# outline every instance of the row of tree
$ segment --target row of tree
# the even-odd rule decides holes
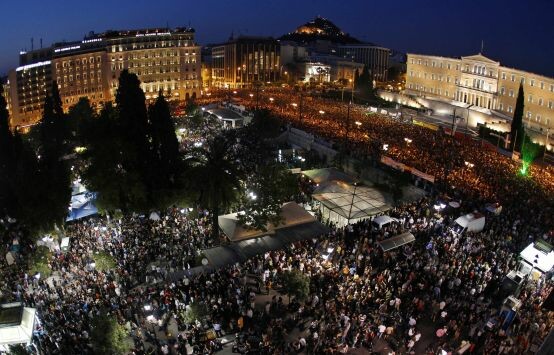
[[[10,130],[5,99],[0,100],[0,215],[17,219],[32,235],[39,231],[48,231],[65,220],[71,196],[71,182],[73,178],[81,178],[89,190],[97,192],[97,205],[101,210],[145,213],[152,210],[162,210],[172,205],[190,206],[195,204],[210,210],[213,217],[214,234],[218,233],[217,215],[230,209],[246,211],[239,217],[241,222],[252,228],[264,228],[269,222],[278,223],[281,204],[296,192],[296,181],[272,156],[268,138],[278,134],[281,123],[265,111],[257,111],[252,124],[239,130],[220,130],[213,120],[191,103],[187,110],[192,113],[188,119],[189,126],[208,137],[204,145],[181,152],[168,102],[161,93],[153,104],[148,107],[137,76],[125,70],[121,73],[114,107],[108,102],[98,114],[84,97],[65,114],[62,109],[61,101],[56,82],[45,101],[43,119],[25,136]]]

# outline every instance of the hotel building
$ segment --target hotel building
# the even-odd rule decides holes
[[[520,82],[523,86],[525,103],[524,112],[524,124],[527,129],[536,134],[547,136],[554,127],[554,79],[520,70],[502,66],[500,62],[492,60],[480,54],[458,58],[453,58],[413,54],[407,54],[406,94],[450,103],[501,118],[511,120],[515,108]]]
[[[160,90],[171,99],[186,99],[200,94],[201,86],[200,47],[194,42],[194,30],[189,28],[177,28],[172,30],[166,29],[153,29],[122,31],[109,31],[99,34],[92,33],[79,42],[53,44],[50,48],[20,53],[20,66],[8,73],[8,83],[10,90],[12,126],[30,126],[40,119],[45,96],[51,90],[52,82],[57,81],[65,111],[82,97],[88,97],[93,105],[99,107],[105,102],[114,101],[120,73],[124,68],[137,75],[147,100],[154,99]]]
[[[280,54],[280,46],[278,41],[269,37],[260,37],[240,36],[220,45],[212,47],[212,85],[216,87],[224,87],[237,88],[246,87],[257,81],[262,82],[274,82],[279,80],[281,67]]]

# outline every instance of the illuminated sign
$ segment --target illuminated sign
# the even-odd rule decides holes
[[[51,63],[51,61],[43,61],[45,62],[40,62],[27,65],[23,66],[17,68],[16,71],[19,71],[31,69],[37,67],[48,65],[52,64]]]
[[[95,42],[99,42],[103,40],[102,38],[94,38],[96,39],[83,40],[82,42],[83,44]]]
[[[80,49],[80,46],[72,46],[70,47],[66,47],[57,49],[53,52],[57,53],[71,50]]]

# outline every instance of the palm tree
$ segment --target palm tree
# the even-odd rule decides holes
[[[235,156],[234,142],[222,134],[209,140],[201,147],[192,151],[187,160],[190,170],[190,174],[188,174],[192,179],[191,189],[198,194],[197,200],[200,205],[209,209],[212,217],[212,237],[217,238],[219,235],[219,229],[218,216],[221,211],[226,212],[233,204],[238,202],[242,186],[240,182],[242,175],[239,164]]]

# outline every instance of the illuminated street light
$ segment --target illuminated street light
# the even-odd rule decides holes
[[[233,90],[233,94],[237,94],[237,93],[236,89],[234,92]]]
[[[359,128],[362,124],[362,123],[358,121],[356,121],[355,123]]]
[[[274,99],[275,98],[270,97],[269,99],[273,104]]]
[[[412,143],[412,139],[406,138],[404,138],[405,142],[408,144]]]
[[[473,168],[474,166],[474,164],[467,161],[465,161],[465,165],[469,168]]]
[[[249,95],[252,99],[254,95],[251,93]]]
[[[292,103],[293,108],[294,107],[295,107],[299,106],[295,103]]]
[[[325,114],[325,111],[321,110],[319,110],[320,115],[321,114]]]
[[[383,144],[383,149],[384,151],[388,151],[389,147],[389,145],[387,144]]]

